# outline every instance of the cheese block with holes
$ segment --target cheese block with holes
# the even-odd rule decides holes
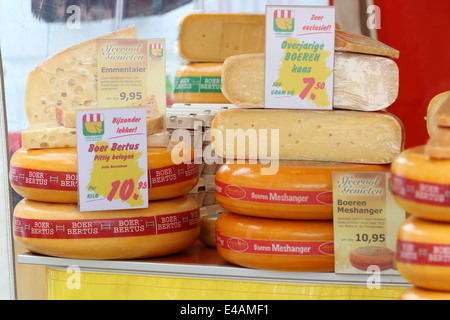
[[[431,290],[450,292],[450,223],[422,219],[417,217],[411,216],[402,224],[399,230],[397,240],[397,268],[402,277],[407,281],[415,286]]]
[[[78,203],[77,152],[75,148],[39,149],[28,149],[22,148],[13,154],[10,163],[10,170],[9,177],[12,188],[21,196],[32,200],[56,203]],[[173,198],[187,194],[197,183],[199,179],[199,165],[194,162],[194,150],[190,154],[180,147],[179,160],[174,161],[171,157],[174,147],[162,148],[155,147],[147,149],[149,182],[149,200],[157,200]]]
[[[56,107],[69,109],[82,108],[93,108],[97,107],[97,39],[137,39],[136,27],[132,26],[82,43],[69,48],[56,54],[40,65],[29,73],[26,89],[25,98],[25,109],[30,125],[48,120],[56,120]]]
[[[178,68],[175,75],[175,80],[173,92],[173,97],[174,103],[191,104],[218,104],[222,103],[227,104],[231,103],[224,96],[221,89],[221,85],[222,63],[188,63]]]
[[[450,160],[440,159],[434,159],[426,154],[424,145],[404,150],[394,161],[391,166],[392,177],[391,178],[391,190],[396,201],[404,210],[412,215],[427,219],[442,221],[450,221]]]
[[[333,216],[332,172],[337,171],[389,171],[390,167],[386,165],[370,165],[304,161],[282,161],[269,164],[235,161],[229,161],[221,166],[216,175],[216,185],[215,192],[218,203],[225,209],[234,213],[259,217],[282,219],[305,220],[332,220]]]
[[[278,158],[284,160],[308,160],[346,162],[372,164],[390,164],[402,150],[404,142],[404,129],[400,120],[391,114],[383,112],[359,112],[343,110],[324,111],[306,110],[243,109],[239,108],[221,111],[215,118],[212,124],[212,145],[216,154],[224,159],[263,159]]]
[[[35,253],[51,256],[68,258],[89,259],[120,260],[158,257],[177,253],[191,246],[200,234],[200,222],[199,209],[195,200],[187,196],[183,196],[175,199],[150,202],[148,209],[136,209],[113,211],[91,212],[80,213],[74,205],[39,202],[25,199],[18,203],[14,210],[13,225],[13,233],[15,241],[24,248]]]
[[[399,81],[399,70],[397,65],[392,59],[376,56],[351,53],[336,52],[335,57],[334,78],[334,98],[333,107],[337,109],[368,111],[376,111],[384,109],[393,104],[398,97]],[[236,106],[247,108],[265,108],[265,54],[248,54],[246,55],[238,55],[228,58],[224,63],[222,75],[222,91],[227,99]]]
[[[271,219],[251,217],[225,212],[220,215],[216,223],[216,247],[220,256],[230,263],[250,268],[283,271],[313,272],[334,271],[334,258],[333,225],[332,221],[302,221]]]

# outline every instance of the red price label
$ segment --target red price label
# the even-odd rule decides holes
[[[301,92],[300,97],[303,100],[307,98],[308,94],[310,94],[310,96],[311,100],[315,100],[316,96],[315,94],[311,92],[312,89],[319,90],[324,90],[326,86],[325,82],[316,82],[315,78],[303,78],[303,83],[307,84],[306,85],[305,89]]]

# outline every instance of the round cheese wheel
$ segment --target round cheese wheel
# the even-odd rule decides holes
[[[174,103],[192,104],[219,103],[230,104],[229,100],[223,95],[221,88],[222,63],[198,62],[200,63],[190,63],[183,65],[176,70],[174,89],[173,95]]]
[[[365,247],[360,247],[356,248],[349,253],[349,258],[351,265],[358,269],[363,270],[368,270],[369,267],[374,265],[379,266],[380,270],[384,270],[392,268],[394,260],[393,257],[393,252],[387,248],[374,246],[369,246]]]
[[[402,277],[413,285],[426,289],[450,292],[450,223],[422,219],[417,217],[411,216],[403,223],[398,232],[397,249],[397,268]]]
[[[211,247],[215,247],[216,245],[216,223],[218,218],[220,214],[208,214],[201,217],[201,230],[200,239],[202,243],[206,246]]]
[[[448,292],[444,292],[432,290],[428,290],[421,288],[415,287],[411,287],[402,292],[399,298],[399,300],[407,301],[410,300],[436,301],[439,300],[450,300],[450,293]]]
[[[216,248],[221,257],[228,262],[245,267],[270,270],[285,271],[308,271],[313,272],[334,271],[334,256],[333,225],[332,221],[309,221],[270,219],[246,216],[225,212],[220,215],[216,223]]]
[[[57,203],[78,203],[77,162],[77,148],[39,149],[28,149],[22,148],[13,154],[10,163],[10,171],[9,176],[12,187],[20,196],[32,200]],[[149,200],[159,200],[172,198],[187,194],[199,181],[199,165],[194,162],[194,152],[183,154],[183,148],[180,148],[180,163],[173,161],[172,156],[173,147],[166,148],[148,147]]]
[[[303,161],[281,161],[275,164],[268,164],[234,161],[222,165],[216,175],[216,198],[218,203],[227,210],[234,213],[259,217],[283,219],[308,220],[329,220],[333,218],[332,175],[333,171],[390,171],[389,165],[367,165]]]
[[[391,190],[394,197],[398,204],[406,211],[410,214],[423,218],[439,221],[450,221],[450,160],[434,159],[428,156],[425,152],[425,146],[418,146],[404,151],[395,159],[391,165]]]
[[[173,199],[150,202],[148,209],[137,209],[80,213],[75,205],[70,204],[48,203],[24,199],[15,206],[13,220],[13,233],[15,241],[29,251],[40,254],[58,257],[89,259],[132,259],[158,257],[177,253],[191,246],[198,237],[200,232],[200,214],[196,201],[188,196]]]

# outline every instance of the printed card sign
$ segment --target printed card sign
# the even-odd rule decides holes
[[[145,107],[122,109],[118,108],[108,109],[98,109],[90,111],[77,111],[77,145],[78,167],[78,186],[79,208],[80,212],[91,211],[115,210],[148,208],[147,128]]]
[[[378,271],[383,274],[397,275],[399,271],[395,270],[395,256],[397,244],[397,232],[405,218],[405,212],[396,202],[392,195],[390,188],[391,172],[333,172],[333,206],[335,257],[335,272],[339,274],[358,274]]]
[[[149,124],[149,134],[162,131],[165,126],[166,94],[166,63],[165,40],[161,39],[147,40],[129,40],[109,39],[107,40],[98,40],[97,45],[98,97],[98,107],[105,108],[146,107]]]
[[[266,6],[266,31],[265,108],[302,109],[310,109],[331,110],[333,105],[333,88],[335,33],[335,7],[279,6]]]

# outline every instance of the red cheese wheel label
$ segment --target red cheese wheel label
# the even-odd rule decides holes
[[[439,184],[424,182],[405,178],[393,174],[391,178],[391,190],[394,195],[400,198],[425,204],[445,206],[450,206],[450,185]]]
[[[13,185],[24,187],[50,190],[71,191],[77,191],[78,182],[78,176],[76,172],[66,172],[50,171],[31,169],[16,167],[12,166],[9,173],[10,181]]]
[[[406,241],[399,240],[397,243],[397,261],[403,263],[424,265],[437,266],[441,266],[450,267],[450,245],[442,244],[435,244]]]
[[[295,241],[261,240],[246,239],[229,237],[222,234],[216,230],[216,244],[222,248],[233,251],[238,252],[257,254],[284,255],[320,256],[327,255],[334,255],[334,245],[333,241]]]
[[[200,216],[199,209],[178,213],[147,217],[118,218],[89,220],[53,220],[31,219],[16,217],[13,220],[13,231],[16,236],[27,238],[54,239],[77,239],[130,237],[154,235],[172,233],[183,231],[199,227],[200,225]]]
[[[178,183],[182,182],[196,178],[199,174],[199,168],[197,164],[193,163],[181,163],[183,164],[174,165],[162,168],[152,169],[148,169],[150,187],[152,188],[161,187]]]
[[[278,190],[263,189],[251,188],[227,184],[216,179],[216,184],[215,191],[217,195],[233,199],[254,202],[276,204],[301,205],[333,205],[332,191],[300,191]]]

